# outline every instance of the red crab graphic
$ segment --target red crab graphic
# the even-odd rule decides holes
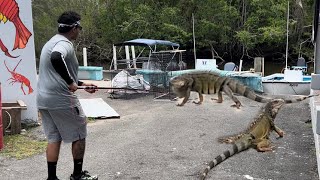
[[[25,26],[22,22],[19,16],[19,8],[17,2],[13,0],[0,0],[0,23],[3,21],[5,24],[8,20],[13,23],[16,29],[16,33],[14,46],[12,50],[14,50],[18,48],[21,49],[25,48],[28,41],[28,40],[32,34],[31,33]],[[7,48],[0,39],[0,49],[4,52],[6,56],[13,58],[16,58],[9,53]]]
[[[21,90],[23,91],[24,95],[26,95],[25,90],[24,92],[23,85],[24,85],[28,87],[28,94],[30,94],[34,91],[33,90],[31,86],[29,79],[24,76],[23,75],[16,72],[15,71],[17,67],[20,63],[22,59],[17,63],[17,64],[13,70],[10,70],[7,65],[5,60],[4,62],[5,66],[8,71],[9,72],[10,72],[12,77],[7,80],[11,80],[12,81],[8,84],[12,84],[12,85],[17,82],[17,83],[21,83]]]

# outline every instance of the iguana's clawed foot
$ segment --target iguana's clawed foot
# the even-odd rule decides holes
[[[200,101],[193,101],[193,103],[199,105],[203,103]]]
[[[271,147],[257,147],[257,149],[259,152],[263,152],[272,151],[274,147],[273,146]]]
[[[183,106],[185,104],[182,103],[178,103],[177,106]]]
[[[276,133],[280,136],[277,138],[282,138],[285,134],[285,132],[283,131],[278,132]]]
[[[218,139],[219,144],[220,143],[224,143],[229,144],[234,143],[234,140],[227,138],[225,139]]]
[[[220,100],[216,98],[211,98],[211,100],[215,100],[217,104],[218,103],[222,103],[222,100]]]
[[[277,134],[280,136],[276,137],[276,139],[284,138],[283,137],[285,133],[283,131]]]
[[[176,97],[171,100],[173,101],[178,101],[179,99],[179,97]]]
[[[237,103],[230,106],[233,107],[237,107],[235,108],[240,109],[241,105],[242,107],[241,103]]]

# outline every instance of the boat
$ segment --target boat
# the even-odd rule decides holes
[[[287,69],[282,73],[278,73],[272,74],[268,76],[262,77],[262,80],[263,92],[268,94],[277,95],[309,95],[310,93],[311,76],[309,75],[303,75],[303,71],[301,70],[291,70]]]
[[[287,19],[287,31],[286,54],[286,65],[283,73],[278,73],[272,74],[268,76],[262,77],[262,80],[263,92],[268,94],[277,95],[310,95],[311,76],[309,75],[304,75],[307,71],[307,66],[305,63],[304,59],[300,56],[298,59],[297,66],[292,66],[291,69],[288,66],[288,49],[289,17],[289,2],[288,0]]]

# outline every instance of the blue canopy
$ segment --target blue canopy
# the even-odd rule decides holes
[[[141,46],[145,46],[162,45],[178,47],[180,46],[179,44],[164,40],[160,40],[146,39],[134,39],[132,40],[126,41],[122,43],[115,44],[115,46],[123,46],[128,45]]]

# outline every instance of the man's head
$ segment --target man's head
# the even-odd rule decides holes
[[[58,32],[62,34],[67,34],[68,38],[74,40],[78,37],[79,33],[82,29],[82,28],[80,25],[81,16],[77,13],[73,11],[67,11],[63,13],[62,13],[58,19],[57,21],[59,26],[58,28]]]

